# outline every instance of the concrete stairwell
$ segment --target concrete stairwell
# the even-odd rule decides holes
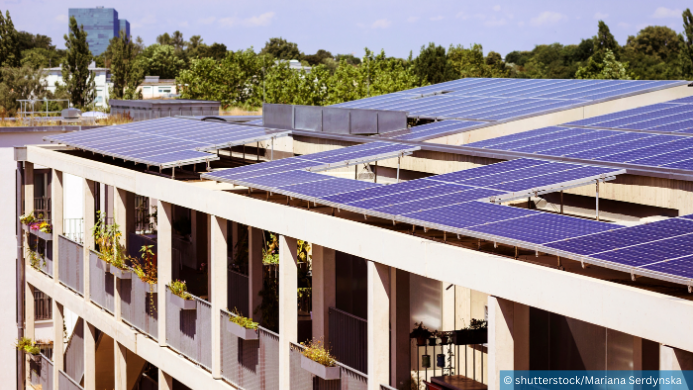
[[[105,334],[102,335],[98,343],[95,356],[96,360],[96,390],[113,390],[115,381],[114,368],[114,343],[112,338]],[[146,361],[137,355],[128,350],[127,359],[127,389],[132,390],[134,389],[145,367]]]

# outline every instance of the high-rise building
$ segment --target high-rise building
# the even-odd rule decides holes
[[[130,38],[130,25],[128,21],[124,19],[119,19],[117,10],[111,8],[98,7],[94,8],[69,8],[69,17],[75,16],[78,24],[84,27],[84,30],[88,33],[87,40],[90,49],[93,55],[97,56],[105,52],[109,44],[110,39],[114,37],[118,37],[121,30],[125,32],[126,36]]]

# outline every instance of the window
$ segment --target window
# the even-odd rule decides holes
[[[159,87],[158,90],[159,93],[171,93],[171,87]]]

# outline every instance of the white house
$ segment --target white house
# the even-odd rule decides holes
[[[158,76],[145,76],[144,80],[137,88],[137,90],[142,92],[143,99],[156,99],[169,97],[173,97],[177,94],[176,79],[162,79]]]
[[[97,94],[96,101],[96,106],[102,108],[107,107],[109,98],[109,89],[113,86],[109,69],[96,67],[95,63],[93,62],[89,65],[89,70],[95,74],[95,81]],[[45,81],[47,85],[47,90],[55,94],[56,89],[56,85],[63,85],[62,69],[59,65],[58,67],[44,68],[45,74]]]

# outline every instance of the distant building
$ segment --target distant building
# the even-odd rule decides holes
[[[137,88],[137,90],[142,92],[143,99],[153,99],[173,97],[177,96],[176,79],[160,79],[159,76],[145,76],[144,80]]]
[[[95,80],[97,96],[96,99],[96,107],[104,108],[108,106],[109,94],[109,87],[112,87],[110,71],[108,68],[98,68],[93,61],[89,67],[90,72],[95,73]],[[46,68],[44,69],[45,75],[46,89],[52,93],[56,93],[56,84],[61,85],[63,84],[62,69],[59,65],[58,67]]]
[[[97,56],[105,52],[109,44],[110,39],[121,36],[118,34],[122,29],[128,38],[130,37],[130,25],[128,21],[124,19],[119,19],[117,10],[110,8],[98,7],[94,8],[69,8],[69,17],[75,16],[78,25],[83,26],[85,31],[88,33],[87,40],[90,49],[93,55]]]

